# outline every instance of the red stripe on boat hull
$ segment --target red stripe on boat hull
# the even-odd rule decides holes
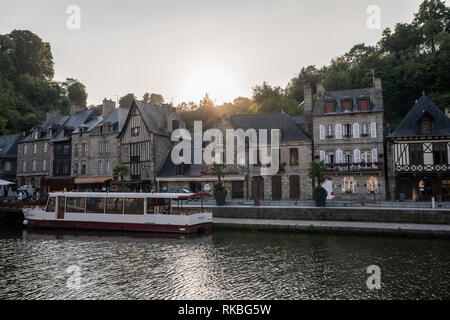
[[[29,220],[28,224],[33,227],[52,228],[79,229],[113,230],[128,231],[160,232],[173,233],[194,233],[202,230],[206,231],[212,229],[212,222],[188,226],[176,225],[166,225],[148,224],[126,223],[95,222],[85,221],[76,221],[54,220]]]

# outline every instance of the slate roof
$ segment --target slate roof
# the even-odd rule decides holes
[[[292,118],[299,128],[304,132],[306,132],[305,124],[305,120],[304,116],[296,116],[292,117]]]
[[[69,117],[68,119],[55,135],[51,140],[51,142],[59,142],[66,141],[70,139],[70,137],[65,137],[64,134],[64,129],[67,129],[66,128],[75,130],[76,129],[90,119],[92,119],[94,110],[84,110],[79,112],[78,112],[70,116]]]
[[[183,174],[179,175],[176,174],[176,165],[172,162],[171,157],[171,152],[169,152],[164,161],[157,175],[158,178],[167,177],[201,177],[200,171],[202,167],[202,164],[194,164],[194,148],[191,148],[191,164],[183,164],[184,167]]]
[[[299,127],[292,117],[283,112],[280,113],[268,114],[255,114],[233,115],[229,116],[232,126],[236,129],[243,129],[244,131],[252,128],[258,131],[260,129],[268,129],[268,137],[267,141],[270,142],[270,129],[281,129],[281,142],[294,141],[309,141],[311,140]]]
[[[134,102],[140,113],[143,119],[148,130],[149,131],[159,135],[165,136],[169,136],[161,127],[163,117],[162,110],[161,106],[152,105],[135,99]]]
[[[388,136],[389,138],[402,137],[434,136],[450,136],[450,118],[446,116],[444,112],[441,111],[439,107],[434,104],[427,96],[423,95],[415,104],[394,131]],[[420,131],[420,119],[426,112],[433,119],[432,126],[432,130],[430,134],[422,134]]]
[[[0,136],[0,158],[6,158],[10,159],[17,158],[17,156],[18,142],[22,140],[24,138],[23,134],[9,134],[11,135],[6,135]]]
[[[53,138],[57,133],[63,125],[69,118],[69,116],[60,116],[58,117],[51,117],[47,119],[42,123],[39,125],[34,126],[30,131],[34,131],[36,129],[40,129],[38,130],[42,133],[41,135],[38,139],[34,139],[32,135],[29,135],[22,140],[23,142],[34,141],[45,140],[49,140]],[[49,129],[52,129],[52,133],[50,136],[49,133]]]
[[[350,113],[359,112],[366,112],[383,111],[382,97],[379,93],[380,89],[373,87],[368,88],[356,89],[347,90],[333,91],[325,91],[323,96],[323,100],[317,98],[314,106],[313,115],[320,115],[325,114],[324,109],[324,104],[326,100],[336,100],[336,112],[331,114],[340,113],[344,113],[342,105],[342,99],[348,99],[352,100],[352,104],[353,108]],[[370,107],[368,111],[358,111],[358,99],[364,97],[369,98]]]
[[[115,127],[113,133],[117,133],[121,132],[127,118],[129,110],[124,108],[117,108],[109,115],[108,115],[104,121],[112,124],[116,124],[117,122],[117,126],[113,126]]]

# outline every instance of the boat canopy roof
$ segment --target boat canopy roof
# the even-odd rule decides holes
[[[49,195],[51,197],[56,197],[60,196],[69,197],[76,197],[83,198],[87,197],[110,198],[155,198],[178,199],[183,200],[191,198],[196,198],[200,197],[211,196],[209,194],[199,193],[131,193],[109,192],[50,192]]]

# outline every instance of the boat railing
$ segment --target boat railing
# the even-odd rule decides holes
[[[177,208],[173,207],[172,210],[173,211],[161,209],[157,210],[149,210],[148,209],[147,214],[153,214],[157,213],[158,214],[177,215],[188,215],[205,213],[210,212],[206,209],[196,208],[185,208],[181,209]]]

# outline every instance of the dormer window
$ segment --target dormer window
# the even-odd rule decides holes
[[[349,98],[344,98],[342,101],[342,110],[345,112],[350,112],[352,109],[352,100]]]
[[[359,98],[359,111],[368,111],[369,109],[369,98],[365,97],[361,97],[363,98]]]
[[[432,119],[431,119],[428,117],[423,117],[420,122],[420,126],[421,134],[431,134],[432,130]]]
[[[37,140],[39,136],[38,133],[38,131],[34,131],[34,139]]]
[[[325,101],[325,113],[331,113],[335,112],[335,100],[329,100]]]

